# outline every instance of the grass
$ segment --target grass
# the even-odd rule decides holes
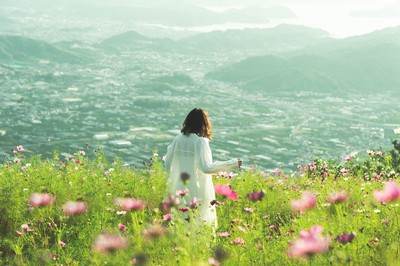
[[[152,164],[144,169],[132,169],[119,160],[109,163],[100,151],[90,160],[84,151],[78,151],[71,159],[60,160],[56,151],[53,159],[44,160],[34,156],[27,158],[22,148],[15,152],[15,157],[0,166],[0,264],[5,265],[208,265],[331,265],[400,265],[400,237],[398,196],[386,203],[380,203],[374,196],[374,192],[383,189],[387,181],[396,179],[399,174],[397,141],[391,151],[370,151],[366,160],[351,156],[343,162],[327,162],[317,159],[306,166],[299,167],[300,171],[288,176],[279,170],[267,173],[256,170],[238,172],[235,177],[228,177],[222,174],[215,177],[214,184],[228,184],[238,195],[238,200],[231,200],[217,194],[218,229],[214,229],[193,222],[189,223],[179,218],[180,211],[174,208],[169,212],[164,209],[163,204],[167,176],[158,157],[154,157]],[[318,224],[324,229],[318,239],[325,239],[329,245],[329,249],[307,253],[303,257],[289,256],[288,252],[303,233]],[[310,192],[316,196],[316,202],[301,211],[292,208],[292,200],[301,198],[304,192]],[[72,215],[65,214],[65,205],[68,201],[85,203],[88,209],[81,213]],[[135,208],[128,210],[116,203],[116,199],[131,198],[144,203],[144,208]],[[34,207],[30,199],[34,192],[54,196],[49,203]],[[346,197],[342,202],[327,202],[332,192],[344,192]],[[259,200],[249,200],[247,194],[262,191],[266,194]],[[338,236],[348,236],[353,233],[355,238],[345,244],[336,240]],[[163,218],[170,212],[174,217],[171,221]],[[196,208],[187,212],[191,216],[196,216]]]

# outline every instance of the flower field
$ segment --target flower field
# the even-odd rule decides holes
[[[306,165],[298,165],[298,172],[288,175],[279,169],[269,172],[263,172],[255,169],[231,173],[221,172],[214,178],[217,200],[211,204],[217,205],[218,227],[214,229],[196,223],[196,207],[202,203],[200,199],[185,203],[184,196],[191,191],[177,191],[176,195],[165,196],[166,174],[159,156],[154,156],[144,169],[134,169],[120,161],[109,162],[100,151],[91,159],[83,149],[67,160],[60,160],[56,151],[53,159],[44,160],[34,156],[27,156],[23,146],[17,147],[12,158],[0,166],[0,265],[226,265],[400,265],[400,250],[399,203],[400,195],[399,178],[400,144],[393,140],[394,148],[388,151],[368,150],[364,157],[347,156],[340,162],[327,162],[318,158]],[[188,223],[181,215],[191,218]]]

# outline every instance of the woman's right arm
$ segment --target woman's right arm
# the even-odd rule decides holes
[[[215,174],[221,171],[228,170],[233,167],[238,165],[238,159],[232,159],[227,161],[223,161],[213,162],[212,159],[212,155],[208,140],[204,139],[205,138],[200,138],[197,144],[197,149],[198,161],[199,167],[201,171],[207,174]]]
[[[165,158],[165,168],[167,172],[169,172],[171,168],[172,159],[173,155],[173,148],[175,141],[175,139],[167,148],[167,152]]]

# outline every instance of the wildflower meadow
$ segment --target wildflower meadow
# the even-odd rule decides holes
[[[120,160],[108,161],[102,152],[97,151],[93,157],[89,157],[86,150],[77,151],[72,157],[62,160],[56,150],[52,159],[44,159],[28,154],[21,145],[15,148],[13,155],[0,168],[0,265],[400,265],[400,239],[399,214],[400,184],[397,180],[400,170],[400,143],[395,139],[391,150],[367,150],[363,156],[353,155],[347,156],[340,161],[327,161],[317,158],[306,165],[299,165],[296,172],[287,174],[279,169],[267,172],[254,169],[231,172],[222,172],[213,178],[217,199],[211,203],[217,206],[218,226],[214,228],[201,224],[195,219],[198,205],[205,204],[199,198],[185,203],[184,196],[191,192],[187,190],[177,191],[176,195],[165,195],[166,176],[161,159],[155,154],[145,168],[135,169]],[[184,176],[189,183],[191,176]]]

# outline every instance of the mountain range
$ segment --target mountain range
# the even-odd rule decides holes
[[[235,83],[248,90],[261,91],[279,91],[283,90],[294,91],[350,91],[355,90],[359,91],[400,90],[400,45],[399,41],[400,27],[394,27],[364,35],[340,40],[336,39],[326,39],[321,43],[304,47],[298,50],[280,54],[273,54],[251,57],[207,73],[206,78]]]

